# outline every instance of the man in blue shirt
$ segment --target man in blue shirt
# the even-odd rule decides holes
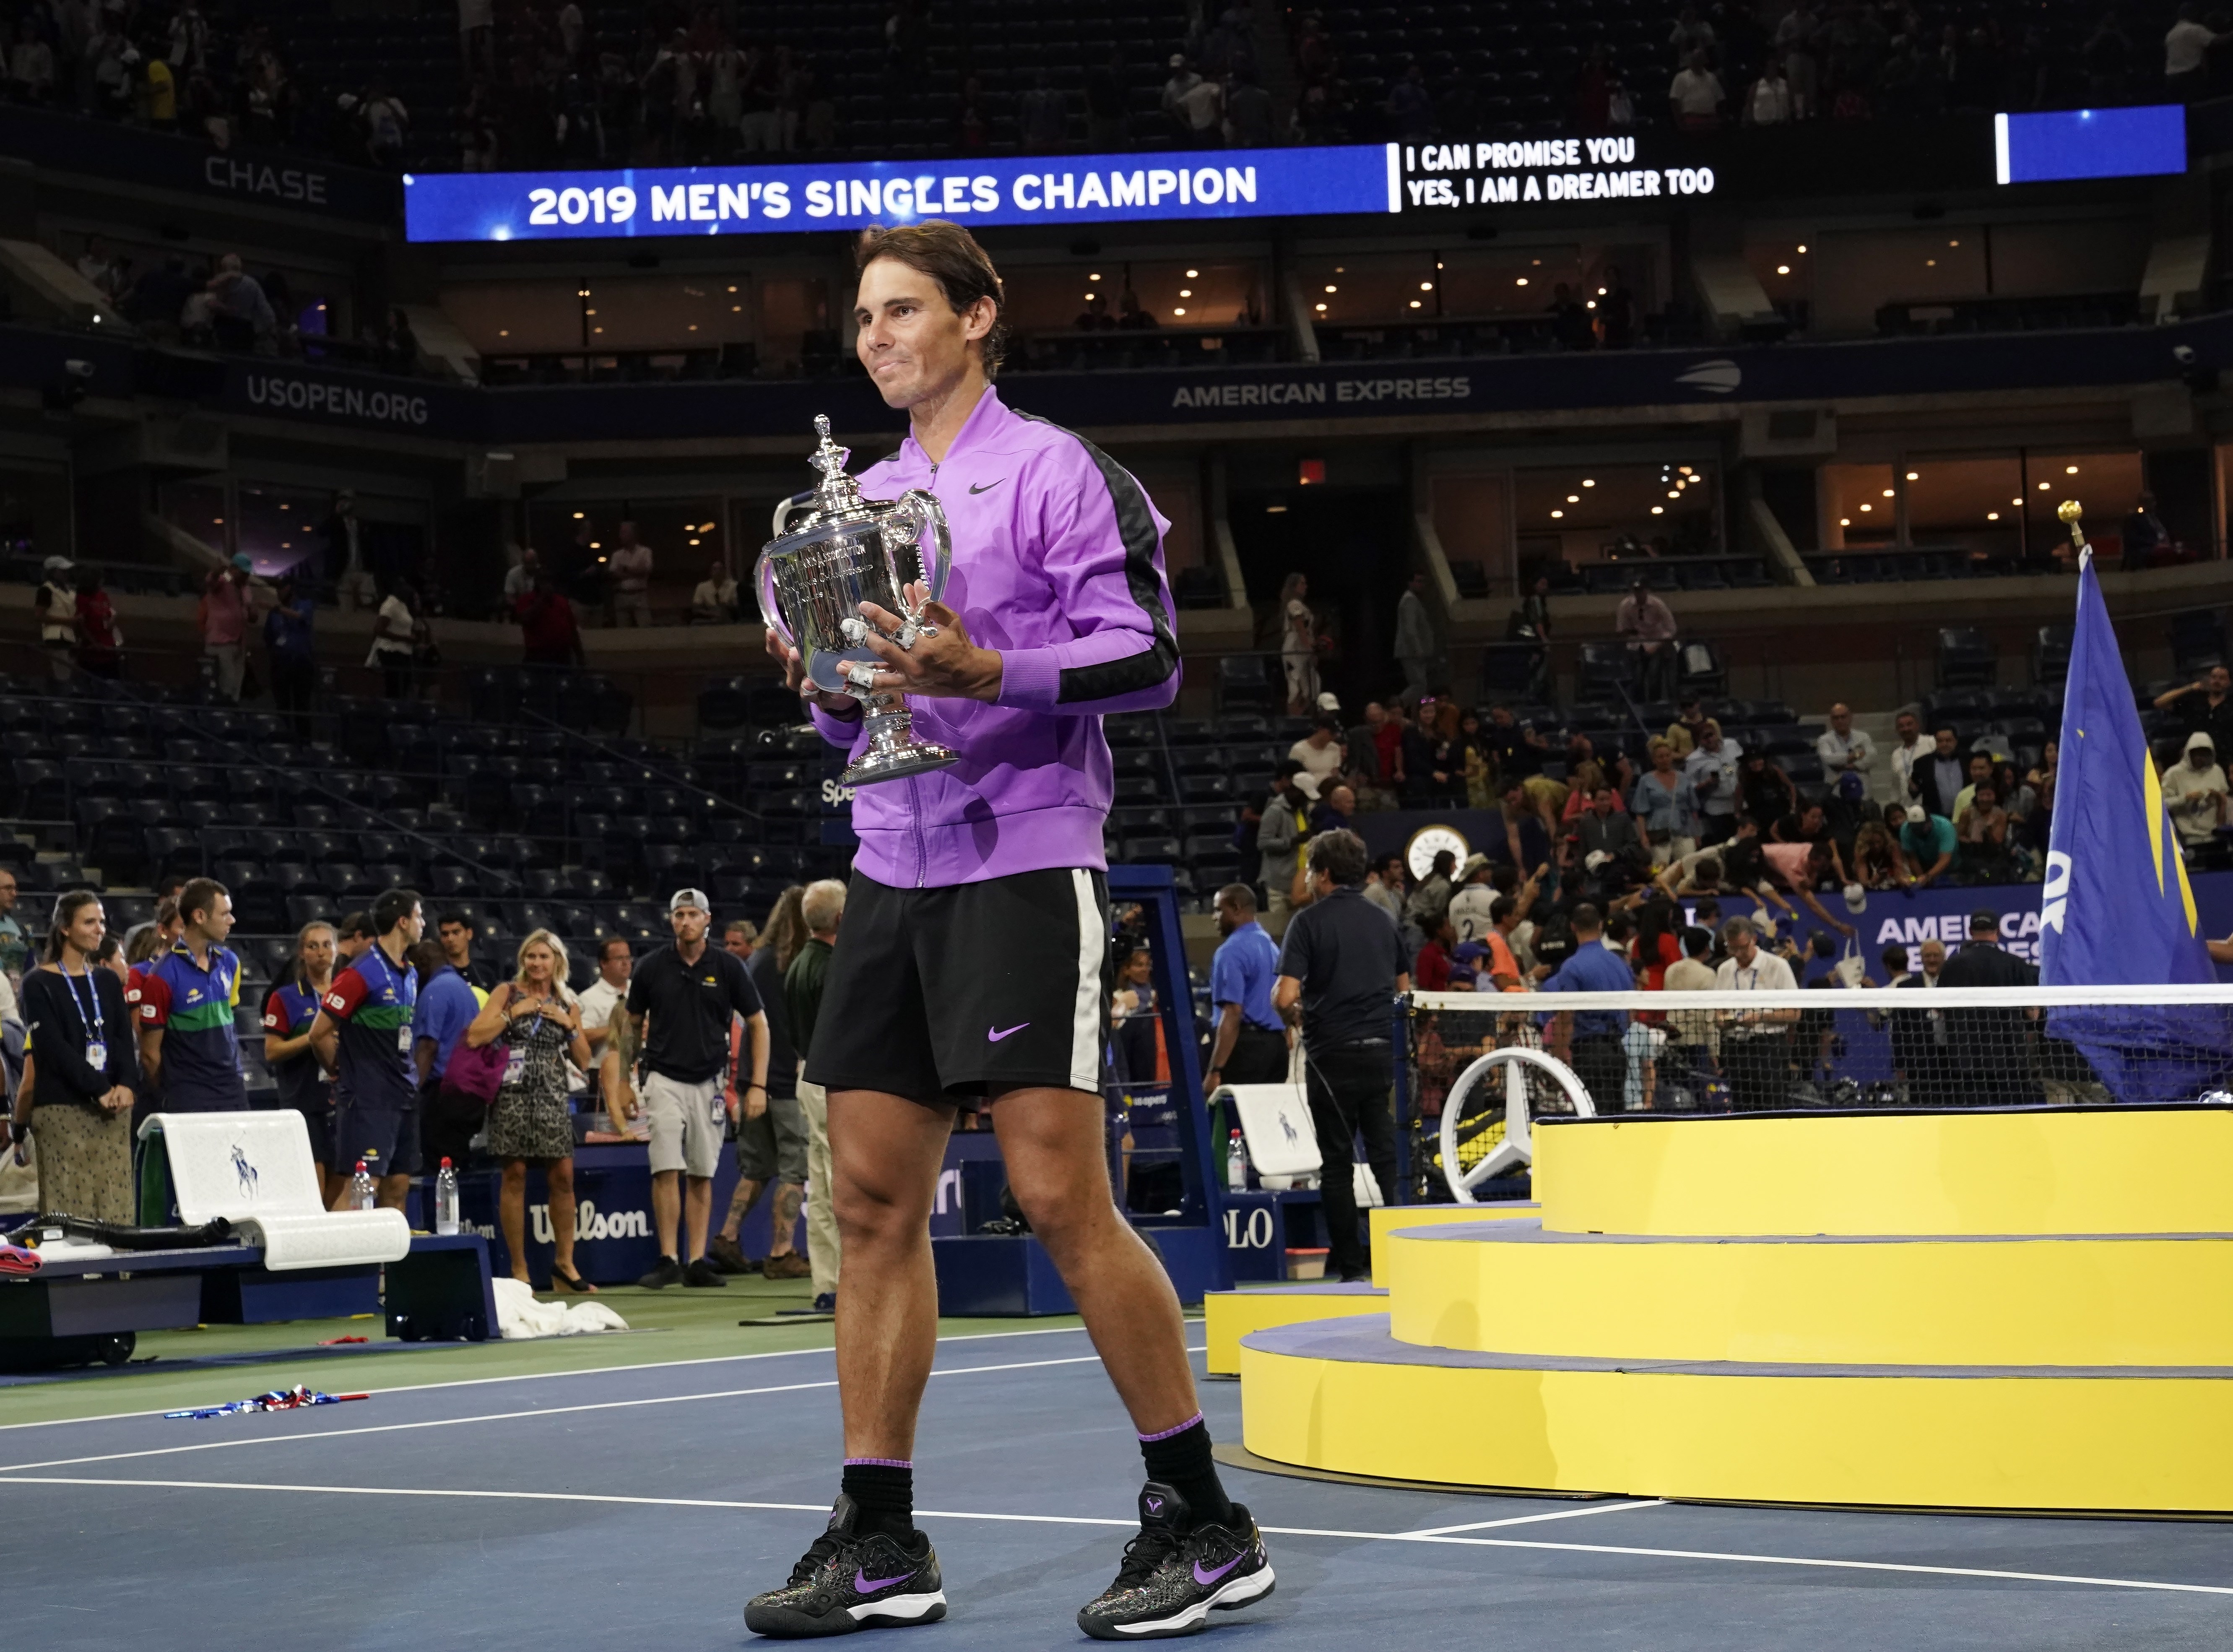
[[[419,1110],[423,1162],[437,1166],[446,1156],[462,1167],[472,1138],[486,1118],[486,1105],[445,1102],[442,1083],[452,1055],[467,1026],[477,1017],[482,999],[465,976],[448,962],[440,941],[420,941],[409,954],[420,984],[413,1021],[414,1068],[420,1088]]]
[[[1279,947],[1259,923],[1253,888],[1238,881],[1220,890],[1214,910],[1222,940],[1213,956],[1208,984],[1217,1018],[1210,1066],[1204,1081],[1206,1093],[1214,1093],[1221,1084],[1283,1083],[1288,1071],[1289,1049],[1283,1021],[1273,1007],[1271,992],[1279,971]]]
[[[1627,1064],[1623,1039],[1628,1018],[1624,1012],[1598,1010],[1566,1012],[1550,1018],[1554,1025],[1562,1021],[1572,1024],[1566,1041],[1568,1060],[1600,1113],[1621,1111]],[[1636,989],[1632,968],[1625,958],[1601,944],[1604,930],[1602,915],[1595,906],[1585,902],[1574,907],[1569,920],[1575,944],[1571,956],[1538,989],[1545,992],[1628,992]],[[1555,1047],[1556,1037],[1546,1040]]]

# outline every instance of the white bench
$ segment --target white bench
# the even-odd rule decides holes
[[[312,1156],[305,1119],[298,1111],[285,1109],[151,1115],[141,1125],[141,1138],[160,1137],[181,1221],[191,1226],[225,1218],[240,1230],[244,1241],[263,1246],[264,1268],[275,1272],[396,1262],[410,1252],[411,1234],[403,1213],[394,1209],[333,1212],[323,1207],[318,1168]]]

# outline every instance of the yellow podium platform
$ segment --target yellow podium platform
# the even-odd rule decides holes
[[[1539,1131],[1533,1174],[1540,1209],[1495,1220],[1486,1207],[1438,1207],[1433,1223],[1376,1212],[1376,1265],[1385,1298],[1338,1299],[1238,1331],[1246,1446],[1256,1456],[1332,1472],[1472,1486],[1743,1500],[2054,1510],[2233,1512],[2233,1121],[2224,1109],[2194,1109],[1562,1121]]]

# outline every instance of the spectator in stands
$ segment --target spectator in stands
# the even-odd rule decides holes
[[[51,47],[42,36],[32,18],[28,15],[22,20],[8,62],[10,96],[15,101],[37,106],[54,101],[56,74],[55,59]]]
[[[234,926],[230,893],[216,881],[200,877],[188,882],[180,891],[178,913],[184,922],[179,941],[143,973],[139,1009],[139,1051],[148,1083],[161,1086],[166,1110],[181,1112],[244,1109],[248,1106],[234,1018],[239,998],[240,964],[223,944]]]
[[[19,896],[18,880],[13,868],[0,864],[0,972],[19,980],[30,963],[30,946],[23,923],[16,912]]]
[[[459,1166],[465,1162],[472,1140],[486,1122],[490,1096],[466,1089],[452,1079],[452,1063],[465,1033],[480,1012],[489,994],[475,987],[448,959],[439,940],[421,940],[407,954],[413,972],[417,996],[411,1024],[413,1060],[417,1096],[417,1125],[423,1163],[437,1166],[446,1156]]]
[[[1446,914],[1425,925],[1426,940],[1417,950],[1413,962],[1412,980],[1417,990],[1427,992],[1445,992],[1452,989],[1452,956],[1457,946],[1455,930]]]
[[[609,1037],[611,1012],[624,1002],[633,964],[630,943],[623,937],[608,936],[600,942],[597,953],[597,979],[578,996],[583,1027],[593,1050],[601,1051]]]
[[[2152,491],[2144,490],[2138,495],[2133,510],[2124,517],[2121,530],[2122,563],[2126,570],[2145,569],[2158,563],[2172,561],[2173,541],[2169,530],[2158,513],[2156,498]]]
[[[816,1312],[834,1312],[840,1255],[840,1238],[834,1212],[832,1159],[829,1144],[826,1088],[804,1078],[804,1064],[816,1033],[826,975],[845,901],[846,885],[829,878],[808,885],[801,901],[801,915],[808,931],[808,938],[783,975],[784,998],[800,1062],[798,1091],[808,1135],[808,1252],[815,1294],[812,1306]]]
[[[2192,102],[2209,93],[2208,53],[2228,39],[2227,35],[2213,30],[2202,19],[2202,9],[2196,0],[2184,0],[2178,9],[2176,20],[2165,35],[2164,74],[2166,94],[2176,101]]]
[[[1553,301],[1546,311],[1551,318],[1553,336],[1562,349],[1585,350],[1595,347],[1595,335],[1592,315],[1584,302],[1574,296],[1569,283],[1562,282],[1554,285]],[[1517,639],[1532,640],[1532,634],[1524,629],[1528,622],[1524,612],[1515,613],[1512,634]]]
[[[1951,1010],[1945,1014],[1946,1044],[1952,1079],[1970,1104],[2018,1105],[2039,1102],[2041,1096],[2026,1047],[2031,1034],[2030,1014],[2021,1008]],[[1967,942],[1944,963],[1937,985],[1950,989],[1975,987],[2033,988],[2040,984],[2037,966],[2014,957],[1999,945],[2000,914],[1982,907],[1969,915]]]
[[[2009,874],[2008,814],[1999,804],[1997,793],[1989,778],[1971,787],[1969,799],[1956,823],[1961,871],[1965,881],[1978,882],[2004,881]]]
[[[1795,1008],[1758,1011],[1724,1011],[1720,1015],[1720,1050],[1730,1086],[1733,1111],[1770,1111],[1783,1107],[1791,1076],[1791,1034],[1800,1013]],[[1715,989],[1723,992],[1797,991],[1797,983],[1787,960],[1759,946],[1758,932],[1748,920],[1730,919],[1721,933],[1729,955],[1715,972]]]
[[[1647,745],[1650,767],[1636,783],[1631,810],[1641,826],[1655,863],[1661,866],[1696,850],[1702,828],[1696,793],[1689,777],[1676,765],[1674,747],[1666,738],[1654,738]]]
[[[58,683],[68,681],[72,674],[77,647],[76,605],[73,565],[68,557],[49,555],[42,563],[43,581],[34,595],[34,607],[38,617],[42,649],[48,659],[50,679]]]
[[[1786,771],[1770,758],[1765,751],[1755,749],[1746,751],[1739,768],[1737,784],[1741,812],[1766,828],[1787,813],[1795,813],[1800,806],[1796,789]]]
[[[211,322],[219,348],[238,353],[276,354],[279,320],[261,283],[244,271],[238,254],[229,252],[222,256],[207,287],[212,299]]]
[[[1574,852],[1579,861],[1584,887],[1604,901],[1612,900],[1650,875],[1650,853],[1631,816],[1616,809],[1617,796],[1610,786],[1599,786],[1589,797],[1589,808],[1578,821]]]
[[[251,560],[245,552],[235,554],[228,565],[206,575],[199,616],[205,654],[213,663],[216,692],[223,699],[238,702],[242,695],[246,661],[244,642],[250,616]]]
[[[742,962],[748,962],[757,949],[759,939],[759,929],[750,920],[732,920],[723,927],[723,949]]]
[[[1431,693],[1440,665],[1441,649],[1424,598],[1427,579],[1424,572],[1413,572],[1397,603],[1393,651],[1405,674],[1404,698],[1416,701]]]
[[[298,931],[291,964],[283,978],[270,985],[263,1004],[264,1063],[276,1081],[282,1104],[303,1115],[321,1182],[322,1201],[328,1208],[348,1178],[335,1161],[333,1074],[322,1065],[310,1046],[309,1034],[323,998],[331,986],[336,958],[336,935],[333,925],[318,920]]]
[[[498,976],[492,966],[473,956],[473,947],[478,937],[478,927],[471,913],[463,907],[453,907],[444,909],[438,918],[436,934],[446,963],[468,982],[480,998],[498,985]]]
[[[1913,712],[1903,711],[1895,715],[1896,740],[1891,753],[1894,797],[1904,802],[1913,796],[1913,771],[1917,763],[1929,756],[1932,749],[1921,737],[1919,719]]]
[[[408,136],[410,116],[402,101],[389,90],[383,78],[376,74],[371,77],[361,111],[367,156],[373,166],[387,169],[400,169]]]
[[[1244,148],[1269,147],[1275,140],[1274,107],[1270,94],[1260,84],[1253,68],[1236,68],[1229,77],[1223,98],[1225,109],[1224,136],[1229,146]]]
[[[407,699],[413,697],[413,667],[418,653],[420,622],[413,613],[418,595],[406,581],[395,580],[384,583],[374,620],[374,638],[365,663],[381,671],[384,694],[389,699]]]
[[[1286,756],[1323,784],[1342,771],[1345,751],[1340,738],[1341,732],[1338,719],[1333,715],[1321,712],[1315,719],[1310,733],[1292,744]]]
[[[1289,716],[1310,715],[1319,691],[1317,660],[1321,646],[1314,615],[1307,603],[1308,586],[1306,576],[1294,571],[1285,579],[1277,609],[1279,617],[1279,649],[1286,681]]]
[[[1455,888],[1446,910],[1455,933],[1456,942],[1461,945],[1482,940],[1492,925],[1492,909],[1498,896],[1491,878],[1494,868],[1488,855],[1472,853],[1458,870]]]
[[[411,1179],[421,1167],[417,1081],[411,1054],[417,982],[407,959],[424,932],[420,895],[407,888],[384,892],[374,904],[369,920],[376,937],[353,962],[338,972],[310,1033],[312,1048],[322,1065],[336,1074],[335,1150],[337,1165],[364,1163],[376,1182],[379,1205],[402,1210]],[[335,1200],[337,1209],[348,1195],[346,1181]]]
[[[1426,82],[1423,65],[1415,58],[1388,94],[1387,113],[1391,134],[1401,141],[1417,142],[1430,135],[1433,126],[1433,100]]]
[[[1691,697],[1679,701],[1676,720],[1667,727],[1665,737],[1679,764],[1685,762],[1702,740],[1707,719],[1701,699]]]
[[[1669,100],[1675,123],[1679,129],[1693,132],[1712,131],[1720,126],[1720,109],[1726,95],[1718,77],[1714,74],[1705,51],[1692,51],[1669,84]]]
[[[1045,69],[1034,70],[1032,88],[1018,100],[1019,132],[1025,153],[1051,153],[1063,146],[1067,136],[1067,112],[1063,94],[1053,88]]]
[[[689,618],[692,624],[732,624],[738,617],[739,586],[722,563],[717,561],[710,565],[707,577],[693,589]]]
[[[1620,1011],[1589,1011],[1553,1016],[1544,1035],[1546,1047],[1563,1048],[1578,1077],[1600,1110],[1618,1110],[1627,1066],[1623,1044],[1628,1017]],[[1605,923],[1600,908],[1585,900],[1573,907],[1569,920],[1575,946],[1566,960],[1541,981],[1537,990],[1542,992],[1632,991],[1637,984],[1630,963],[1602,944]]]
[[[2197,731],[2185,742],[2182,761],[2165,767],[2161,782],[2163,799],[2181,845],[2192,860],[2197,851],[2215,846],[2217,829],[2226,823],[2228,792],[2226,772],[2218,762],[2215,747],[2209,733]]]
[[[1902,859],[1902,883],[1909,888],[1924,888],[1947,874],[1953,862],[1959,839],[1953,823],[1943,816],[1930,813],[1924,804],[1916,803],[1907,806],[1899,834],[1899,849]]]
[[[1683,778],[1690,782],[1690,795],[1696,798],[1699,818],[1699,844],[1719,844],[1737,830],[1737,803],[1742,801],[1737,779],[1745,749],[1722,733],[1722,725],[1708,717],[1696,748],[1683,762]]]
[[[1550,751],[1548,742],[1533,725],[1519,724],[1510,706],[1501,702],[1491,706],[1488,722],[1481,732],[1481,743],[1494,770],[1495,784],[1505,789],[1539,775]],[[1390,707],[1390,719],[1398,717],[1401,707]]]
[[[729,1051],[728,1021],[732,1012],[753,1025],[753,1076],[739,1091],[766,1095],[765,1012],[744,965],[731,953],[707,946],[708,901],[700,891],[687,888],[675,892],[668,907],[674,943],[649,953],[632,973],[626,1012],[642,1020],[643,1100],[650,1118],[654,1214],[661,1252],[659,1262],[637,1282],[648,1287],[725,1285],[726,1278],[704,1255],[721,1137],[720,1076]]]
[[[517,550],[516,557],[507,569],[501,589],[501,599],[504,606],[516,613],[518,602],[533,589],[536,576],[541,567],[540,556],[533,548],[518,549],[508,544],[507,550]]]
[[[1648,582],[1640,574],[1632,580],[1628,594],[1618,606],[1615,617],[1615,630],[1640,655],[1642,688],[1645,699],[1664,699],[1672,698],[1676,684],[1677,664],[1676,649],[1676,621],[1666,602],[1650,590]]]
[[[1264,806],[1255,843],[1261,859],[1260,876],[1267,895],[1267,907],[1274,923],[1283,929],[1292,903],[1290,890],[1301,868],[1300,848],[1308,832],[1308,797],[1296,781],[1305,771],[1299,761],[1289,758],[1274,776],[1272,793]]]
[[[1507,785],[1499,812],[1501,832],[1491,837],[1486,850],[1493,858],[1512,866],[1522,876],[1548,867],[1553,862],[1553,849],[1559,836],[1558,826],[1546,804],[1532,797],[1525,782],[1512,782]]]
[[[319,530],[327,544],[323,572],[340,606],[345,610],[377,608],[381,598],[371,570],[366,525],[358,515],[355,491],[344,489],[335,494],[333,508]]]
[[[522,628],[524,665],[578,668],[584,664],[583,647],[571,601],[560,592],[548,572],[538,572],[530,592],[515,602],[514,611]]]
[[[1827,774],[1833,777],[1843,771],[1859,773],[1867,779],[1877,756],[1872,740],[1865,731],[1855,731],[1851,707],[1841,702],[1830,706],[1828,729],[1816,739],[1816,751]]]
[[[1463,737],[1460,711],[1454,701],[1445,699],[1422,705],[1416,735],[1416,751],[1407,754],[1406,769],[1409,777],[1405,789],[1406,803],[1415,807],[1464,807],[1467,800],[1467,757],[1469,745]]]
[[[1935,734],[1936,747],[1930,757],[1916,763],[1911,771],[1910,799],[1921,804],[1927,813],[1952,820],[1957,797],[1967,782],[1967,772],[1957,735],[1951,727],[1941,727]]]
[[[617,543],[607,560],[607,570],[612,581],[611,624],[617,626],[648,627],[653,623],[648,592],[654,563],[651,549],[638,539],[636,524],[623,520],[617,527]]]
[[[1213,957],[1209,974],[1210,998],[1216,1016],[1208,1068],[1204,1079],[1205,1093],[1214,1093],[1221,1085],[1279,1083],[1286,1080],[1289,1062],[1288,1031],[1273,1005],[1273,988],[1279,969],[1279,947],[1256,920],[1256,897],[1248,885],[1235,883],[1219,891],[1214,912],[1221,940]]]
[[[1447,849],[1435,852],[1429,874],[1412,892],[1405,906],[1405,915],[1418,926],[1422,934],[1431,936],[1444,917],[1455,894],[1454,875],[1458,863],[1455,853]]]
[[[1112,45],[1108,60],[1088,72],[1085,83],[1086,133],[1088,149],[1098,151],[1124,146],[1129,136],[1129,95],[1127,68],[1121,47]]]
[[[1358,779],[1375,786],[1383,779],[1377,735],[1386,721],[1386,712],[1378,701],[1364,705],[1362,722],[1351,727],[1344,735],[1344,764],[1353,783]]]
[[[1310,813],[1310,828],[1312,834],[1326,830],[1352,828],[1357,810],[1356,793],[1346,784],[1337,782],[1328,787],[1323,798]]]
[[[2155,708],[2173,712],[2178,725],[2189,733],[2204,732],[2210,737],[2213,750],[2233,750],[2233,673],[2224,665],[2216,665],[2194,682],[2157,696]]]
[[[1408,884],[1402,854],[1391,853],[1382,855],[1369,870],[1362,892],[1366,900],[1386,913],[1392,923],[1401,925],[1408,893]]]
[[[1746,97],[1742,117],[1743,125],[1754,127],[1786,125],[1794,119],[1793,93],[1781,58],[1773,55],[1768,58]]]
[[[1851,870],[1853,879],[1868,890],[1888,889],[1900,886],[1900,866],[1897,839],[1885,820],[1872,819],[1864,823],[1855,835]]]
[[[782,992],[783,976],[807,939],[803,914],[804,887],[792,885],[779,897],[745,963],[765,1010],[766,1035],[765,1105],[756,1109],[749,1091],[737,1096],[736,1151],[739,1177],[719,1232],[708,1240],[706,1255],[727,1274],[758,1272],[776,1281],[807,1278],[811,1271],[807,1259],[798,1252],[795,1236],[807,1180],[807,1131],[797,1096],[798,1058]],[[746,1258],[739,1243],[743,1224],[765,1193],[771,1201],[771,1244],[765,1259]],[[751,1070],[748,1027],[732,1017],[731,1071]]]
[[[81,888],[58,897],[42,965],[23,978],[20,1011],[29,1037],[26,1053],[31,1071],[16,1092],[9,1130],[0,1149],[35,1131],[37,1140],[39,1209],[129,1224],[136,1219],[133,1164],[132,1020],[117,974],[97,962],[106,935],[106,915],[97,894]]]
[[[1328,1233],[1330,1272],[1345,1282],[1363,1279],[1368,1273],[1353,1193],[1354,1139],[1362,1131],[1369,1162],[1383,1191],[1395,1187],[1395,1131],[1389,1100],[1393,1079],[1392,998],[1409,989],[1409,978],[1393,930],[1360,897],[1367,861],[1363,842],[1352,833],[1334,831],[1313,841],[1309,854],[1314,901],[1296,915],[1284,942],[1273,1005],[1292,1025],[1299,1021],[1307,1051],[1307,1095],[1320,1146],[1323,1209]]]
[[[1965,784],[1956,795],[1952,811],[1950,817],[1958,822],[1969,805],[1974,791],[1978,785],[1989,783],[1992,775],[1993,758],[1988,751],[1981,749],[1971,751],[1967,762]]]
[[[316,669],[314,629],[316,600],[307,581],[292,569],[278,581],[275,602],[264,619],[264,630],[274,706],[286,719],[295,744],[307,747],[312,740]]]

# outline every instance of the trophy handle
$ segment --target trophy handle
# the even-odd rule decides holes
[[[819,512],[813,508],[818,504],[818,491],[810,489],[794,494],[777,504],[772,518],[772,537],[779,539],[792,530],[789,519],[795,511],[808,511],[811,516],[818,516]],[[803,527],[813,525],[810,521],[798,524]]]
[[[797,653],[798,645],[791,629],[783,618],[776,593],[775,573],[772,556],[764,551],[757,561],[753,573],[752,583],[765,624],[786,648]],[[778,522],[790,501],[784,507],[778,507]]]
[[[910,544],[916,548],[919,567],[929,602],[942,602],[952,568],[950,530],[942,506],[934,495],[916,488],[904,492],[882,525],[889,556],[895,544]],[[895,589],[904,588],[895,566],[892,571]],[[920,624],[920,608],[904,616]]]

